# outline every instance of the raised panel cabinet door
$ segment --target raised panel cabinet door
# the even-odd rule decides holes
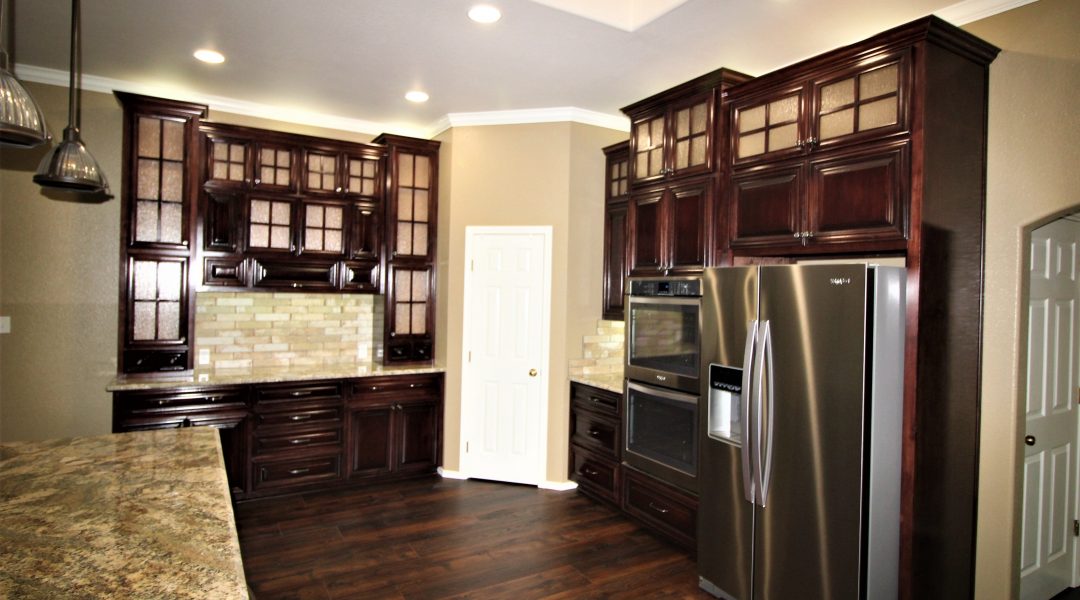
[[[811,162],[807,199],[808,243],[843,243],[861,241],[906,240],[908,195],[908,163],[909,145],[906,141],[888,145],[870,152],[863,152]]]
[[[630,275],[635,276],[657,275],[664,269],[663,238],[663,191],[658,191],[632,197],[629,206],[629,243]]]
[[[395,470],[399,472],[419,472],[432,471],[438,464],[439,426],[439,406],[436,400],[425,402],[412,402],[396,405],[396,413],[397,425],[395,429],[396,453],[395,459],[396,465]]]
[[[628,208],[626,203],[608,205],[605,210],[604,241],[603,286],[603,319],[624,320],[624,288],[627,271],[626,253]]]
[[[377,205],[369,203],[357,203],[350,208],[349,257],[356,259],[377,260],[379,256],[381,233],[381,221]]]
[[[710,90],[673,105],[670,110],[670,118],[669,175],[682,176],[707,172],[712,169],[715,95],[714,91]]]
[[[908,95],[910,75],[909,50],[898,53],[886,54],[814,81],[812,88],[813,107],[811,129],[811,147],[824,149],[842,144],[883,137],[895,133],[908,131]]]
[[[201,203],[203,214],[203,247],[207,250],[231,253],[239,250],[239,216],[242,203],[241,195],[226,192],[204,191]]]
[[[350,408],[347,417],[348,429],[348,474],[350,478],[359,477],[370,477],[390,473],[393,467],[393,458],[392,454],[393,444],[392,437],[394,410],[392,405],[384,405],[360,408]]]
[[[700,271],[704,266],[707,247],[707,230],[712,210],[712,179],[690,185],[675,187],[668,191],[667,196],[669,218],[667,226],[668,230],[667,234],[670,256],[668,264],[671,270],[687,272]]]
[[[729,189],[730,231],[730,244],[731,248],[763,246],[782,246],[801,245],[802,217],[803,167],[799,164],[763,169],[758,169],[733,175]]]

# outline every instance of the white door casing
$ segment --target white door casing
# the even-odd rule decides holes
[[[1074,583],[1077,555],[1077,539],[1074,535],[1074,521],[1077,517],[1077,387],[1080,292],[1078,277],[1080,242],[1080,223],[1061,218],[1031,233],[1030,285],[1028,303],[1028,356],[1025,407],[1025,454],[1022,469],[1022,508],[1020,560],[1021,600],[1046,600]]]
[[[463,342],[461,467],[463,476],[527,484],[541,484],[546,476],[546,442],[548,413],[551,274],[551,227],[466,227]]]

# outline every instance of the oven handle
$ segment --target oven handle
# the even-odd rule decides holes
[[[698,396],[666,390],[650,386],[640,384],[627,380],[627,388],[640,392],[667,399],[679,402],[696,405],[698,404]]]
[[[741,394],[742,429],[743,428],[741,455],[743,488],[746,501],[756,504],[756,489],[754,483],[755,479],[751,464],[750,454],[753,450],[751,431],[751,412],[750,408],[753,386],[752,374],[758,325],[758,320],[753,320],[748,325],[748,330],[745,344]]]
[[[649,304],[676,305],[692,305],[697,306],[701,304],[702,300],[700,296],[652,296],[628,295],[629,304],[640,304],[644,303]]]

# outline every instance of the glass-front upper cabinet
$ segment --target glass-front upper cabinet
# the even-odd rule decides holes
[[[391,249],[394,257],[427,257],[432,254],[430,239],[432,230],[435,226],[432,207],[433,172],[432,155],[398,151],[397,155],[397,194],[394,200],[393,214],[395,225],[391,233],[393,237]]]
[[[292,191],[296,190],[297,167],[296,152],[293,147],[277,144],[261,142],[257,144],[255,155],[255,171],[254,187],[261,190]]]
[[[772,158],[801,151],[803,135],[802,128],[804,99],[801,87],[775,93],[763,99],[756,99],[733,107],[733,157],[735,162]]]
[[[206,157],[208,168],[208,174],[207,181],[215,187],[243,188],[249,186],[252,155],[251,148],[251,141],[221,136],[215,133],[208,133],[206,141]]]
[[[136,153],[132,224],[129,243],[133,245],[163,245],[184,247],[188,245],[188,228],[185,216],[186,130],[185,121],[162,117],[140,116],[136,119],[134,147]]]
[[[658,113],[652,113],[633,119],[631,127],[632,159],[631,178],[634,183],[639,183],[707,171],[712,168],[713,119],[715,92],[710,90],[664,107]]]

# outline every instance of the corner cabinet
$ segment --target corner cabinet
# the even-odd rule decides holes
[[[625,141],[604,148],[606,166],[605,169],[604,244],[602,304],[602,319],[624,320],[624,292],[625,278],[628,274],[626,252],[626,244],[628,236],[629,158],[629,142]]]
[[[430,362],[434,358],[435,278],[436,256],[438,160],[439,143],[383,134],[373,141],[387,147],[390,172],[385,228],[388,253],[386,263],[386,326],[384,330],[385,363]]]

